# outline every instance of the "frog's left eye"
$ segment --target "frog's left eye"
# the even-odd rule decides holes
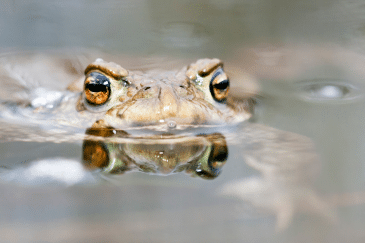
[[[84,84],[84,92],[86,100],[89,104],[94,105],[101,105],[107,102],[110,96],[111,91],[109,78],[104,75],[97,72],[91,72],[86,78]]]
[[[210,82],[210,91],[212,96],[215,101],[220,102],[225,102],[226,99],[228,94],[229,88],[229,80],[227,76],[222,69],[223,68],[218,68],[213,75]]]

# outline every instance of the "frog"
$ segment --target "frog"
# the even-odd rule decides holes
[[[119,176],[131,171],[140,171],[152,174],[163,175],[182,172],[207,179],[221,178],[222,170],[244,164],[259,174],[248,180],[246,174],[241,178],[223,184],[220,195],[237,197],[241,200],[251,202],[259,209],[267,210],[278,217],[277,229],[286,229],[297,210],[301,212],[300,204],[310,205],[316,214],[323,212],[323,216],[328,219],[334,218],[331,209],[316,191],[312,183],[316,169],[320,163],[313,142],[303,135],[290,133],[251,122],[256,108],[256,95],[246,97],[234,96],[229,77],[223,67],[223,62],[218,59],[200,59],[180,69],[168,71],[155,68],[144,70],[125,68],[116,63],[99,58],[92,62],[87,58],[87,62],[69,61],[65,62],[53,56],[40,55],[26,58],[24,62],[16,55],[12,62],[9,57],[0,58],[0,71],[2,86],[0,93],[0,130],[3,142],[21,141],[26,142],[83,143],[82,147],[83,151],[82,162],[88,171],[95,171]],[[237,150],[242,158],[231,156],[234,160],[229,161],[228,145],[238,146]],[[10,160],[8,172],[13,173],[15,166]],[[153,133],[146,135],[138,132],[143,129]],[[198,128],[197,133],[190,134],[191,128]],[[224,129],[230,125],[238,130]],[[26,163],[37,164],[36,160]],[[66,81],[72,83],[63,86]]]
[[[223,62],[217,58],[209,59],[200,59],[178,71],[167,71],[153,70],[144,73],[140,71],[130,71],[113,62],[108,62],[98,58],[86,67],[81,93],[76,105],[76,109],[80,114],[101,113],[102,117],[96,120],[92,127],[99,128],[111,127],[121,129],[140,127],[157,130],[181,130],[189,127],[210,126],[215,125],[236,124],[249,119],[253,115],[254,99],[237,100],[229,95],[230,83],[227,73],[223,70]],[[74,89],[81,84],[71,84],[70,89]]]
[[[105,141],[83,140],[83,162],[88,169],[101,169],[104,173],[121,174],[127,171],[142,171],[146,173],[169,174],[184,171],[189,174],[207,179],[214,179],[220,174],[221,168],[225,163],[228,151],[223,134],[206,134],[177,136],[173,132],[177,130],[185,130],[192,127],[196,128],[233,125],[249,119],[252,115],[254,102],[252,98],[241,100],[235,99],[229,95],[230,83],[228,76],[224,71],[222,61],[216,58],[210,59],[201,59],[177,71],[151,71],[143,73],[139,71],[130,71],[113,62],[107,62],[99,58],[87,66],[84,72],[85,78],[82,85],[78,83],[73,84],[68,88],[83,87],[75,108],[81,113],[99,113],[103,114],[85,133],[89,135],[102,137]],[[168,131],[169,134],[146,136],[130,136],[130,132],[136,127],[156,131]],[[126,141],[118,143],[109,140],[116,138],[139,138],[138,141]]]
[[[109,56],[101,55],[104,59],[97,58],[90,62],[90,58],[79,58],[50,55],[46,54],[28,55],[20,54],[1,58],[0,74],[4,77],[2,81],[4,89],[0,91],[0,118],[7,134],[12,132],[13,136],[5,136],[10,140],[34,139],[43,140],[45,136],[49,139],[63,133],[74,134],[76,130],[81,135],[87,128],[113,128],[117,130],[139,131],[143,130],[151,133],[170,132],[174,133],[203,128],[232,125],[236,125],[251,118],[254,111],[255,103],[254,94],[243,98],[239,95],[232,95],[230,80],[224,69],[224,63],[218,58],[203,58],[181,68],[133,68],[132,64],[125,68],[113,61],[103,61]],[[118,61],[126,65],[125,59],[132,60],[131,58],[125,58]],[[33,126],[26,135],[28,126]],[[69,84],[65,85],[67,79]]]

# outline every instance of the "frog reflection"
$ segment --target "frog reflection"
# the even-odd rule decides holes
[[[166,134],[147,137],[133,137],[126,132],[121,130],[115,130],[111,128],[91,128],[86,131],[86,135],[92,135],[83,141],[83,162],[85,167],[91,170],[100,169],[103,173],[120,174],[131,171],[139,171],[147,173],[165,175],[175,173],[183,172],[206,179],[214,179],[219,175],[228,157],[228,151],[225,137],[219,133],[215,133],[206,135],[188,136],[182,136]]]

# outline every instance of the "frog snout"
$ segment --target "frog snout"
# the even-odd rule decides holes
[[[134,100],[145,103],[146,106],[153,106],[153,110],[158,112],[162,117],[175,117],[178,112],[180,101],[176,91],[173,86],[162,82],[159,84],[146,86],[141,90],[134,96]]]
[[[164,117],[171,117],[176,116],[176,115],[178,111],[178,101],[175,93],[172,87],[167,85],[166,86],[160,87],[159,93],[159,97],[158,98],[160,101],[161,106],[160,107],[161,112]]]

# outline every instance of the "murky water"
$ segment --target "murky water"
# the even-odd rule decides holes
[[[73,1],[5,1],[0,2],[0,81],[1,85],[0,96],[0,159],[1,163],[0,186],[0,242],[300,242],[363,242],[365,238],[365,169],[363,159],[365,155],[364,98],[365,92],[364,63],[364,4],[360,1],[181,1],[177,3],[161,1],[113,1],[95,2]],[[244,92],[257,94],[257,103],[254,117],[248,122],[235,127],[222,127],[161,138],[131,138],[124,133],[95,137],[85,134],[88,120],[80,126],[49,122],[55,109],[66,99],[78,99],[65,91],[68,84],[81,76],[86,65],[99,57],[116,62],[131,70],[178,69],[201,57],[217,57],[223,60],[231,82],[231,92],[239,96]]]

